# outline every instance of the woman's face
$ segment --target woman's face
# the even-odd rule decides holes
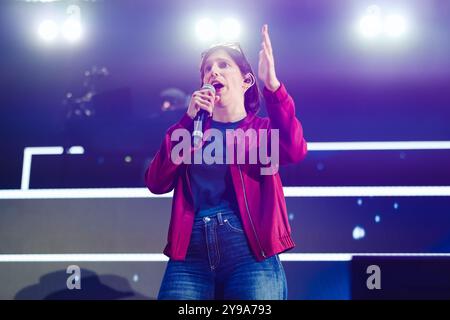
[[[244,95],[247,88],[245,87],[244,78],[238,66],[227,52],[222,49],[218,49],[210,54],[204,64],[204,72],[203,83],[208,83],[214,85],[219,82],[222,86],[219,88],[216,86],[216,96],[220,97],[218,104],[226,105],[230,103],[239,103],[244,101]]]

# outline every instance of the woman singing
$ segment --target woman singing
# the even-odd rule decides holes
[[[236,153],[227,158],[230,149],[230,143],[227,138],[228,132],[241,130],[245,133],[252,131],[257,135],[256,151],[261,151],[263,134],[268,134],[270,153],[279,155],[279,164],[296,163],[305,157],[307,150],[300,121],[296,118],[294,101],[276,75],[273,52],[266,24],[262,29],[262,47],[259,53],[258,77],[264,85],[263,94],[266,103],[268,118],[257,117],[260,94],[253,71],[242,50],[238,44],[221,44],[212,47],[202,54],[200,69],[202,89],[193,93],[186,113],[181,120],[169,129],[160,148],[146,172],[146,184],[152,193],[161,194],[174,190],[171,218],[168,234],[168,240],[164,253],[170,258],[160,288],[158,299],[244,299],[248,300],[271,299],[287,299],[287,286],[285,273],[278,255],[294,247],[277,163],[271,165],[272,170],[270,174],[260,169],[267,169],[267,164],[234,161]],[[173,139],[173,134],[178,130],[193,132],[195,118],[200,110],[205,110],[209,115],[204,122],[205,137],[200,148],[192,147],[187,153],[193,153],[204,150],[217,141],[206,137],[206,131],[213,129],[222,134],[223,149],[218,147],[212,154],[215,158],[214,163],[203,161],[199,163],[174,161],[172,149],[178,142]],[[255,150],[250,144],[233,142],[231,149],[243,147],[246,155]],[[203,84],[213,85],[216,90],[204,89]]]

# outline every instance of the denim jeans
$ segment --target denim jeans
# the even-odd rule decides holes
[[[277,254],[259,262],[255,259],[250,249],[239,217],[232,211],[227,211],[204,217],[196,217],[186,258],[183,262],[169,259],[159,292],[158,299],[185,300],[207,300],[211,299],[230,300],[236,299],[245,300],[261,300],[265,299],[276,300],[287,299],[287,284],[284,270]]]

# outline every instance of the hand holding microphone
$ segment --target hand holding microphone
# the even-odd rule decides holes
[[[193,119],[196,117],[200,110],[203,110],[211,116],[213,111],[215,100],[215,89],[212,85],[208,84],[204,84],[200,90],[194,91],[191,97],[187,112],[188,115]]]
[[[206,114],[212,115],[216,98],[215,93],[215,88],[210,84],[204,84],[201,89],[193,93],[189,104],[187,112],[188,116],[195,120],[194,125],[193,137],[194,139],[194,146],[197,146],[202,139],[203,135],[202,126],[203,120]]]

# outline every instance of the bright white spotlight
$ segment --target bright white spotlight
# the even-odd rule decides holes
[[[206,18],[198,21],[196,25],[196,34],[198,38],[202,41],[210,41],[217,37],[217,29],[216,25],[214,21],[208,18]]]
[[[56,23],[52,20],[46,20],[42,22],[41,22],[38,29],[39,36],[44,40],[47,41],[51,41],[55,39],[57,37],[58,33],[58,27]]]
[[[406,30],[406,21],[403,16],[397,15],[390,15],[386,18],[385,23],[385,31],[389,36],[396,37],[400,36],[404,34]]]
[[[373,15],[365,15],[360,21],[360,30],[363,35],[369,38],[375,37],[376,36],[380,34],[382,30],[382,22],[379,16]]]
[[[63,35],[67,40],[71,42],[75,42],[79,40],[80,39],[82,34],[82,30],[81,25],[79,20],[75,18],[68,18],[64,23],[62,31]]]
[[[220,27],[220,32],[223,39],[228,41],[233,40],[237,40],[239,36],[241,31],[241,27],[239,22],[235,19],[231,18],[227,18],[222,21]]]
[[[359,24],[360,32],[366,37],[371,38],[376,36],[381,33],[383,26],[381,16],[381,8],[376,5],[371,5],[366,9],[366,13],[361,19]]]

